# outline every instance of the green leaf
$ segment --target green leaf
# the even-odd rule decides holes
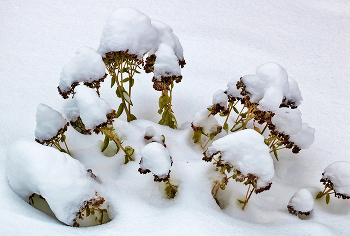
[[[141,74],[139,71],[135,70],[135,73],[140,74]]]
[[[123,68],[122,73],[128,73],[129,71],[129,67],[125,67],[127,68]]]
[[[237,123],[232,127],[231,132],[233,132],[237,131],[242,128],[243,124],[240,122],[241,123]]]
[[[215,138],[215,134],[211,133],[210,136],[210,140],[213,140]]]
[[[131,79],[130,78],[126,78],[122,80],[123,83],[127,82]]]
[[[90,214],[90,208],[88,206],[86,209],[86,216],[87,218]]]
[[[95,214],[95,212],[94,208],[91,208],[90,210],[90,214],[93,215]]]
[[[330,200],[330,195],[328,193],[326,196],[326,203],[329,204]]]
[[[226,122],[223,127],[223,128],[228,134],[229,126]]]
[[[245,202],[245,201],[238,199],[237,199],[239,203],[244,204]]]
[[[272,146],[274,155],[277,160],[278,161],[279,161],[276,148],[274,145]]]
[[[227,116],[228,114],[219,113],[220,116],[223,117]]]
[[[322,198],[320,197],[324,197],[322,196],[324,195],[322,191],[321,191],[317,194],[316,199]]]
[[[101,152],[105,151],[109,144],[110,139],[109,138],[108,136],[105,136],[104,143],[103,148],[102,146]]]
[[[213,108],[208,107],[210,108],[207,108],[211,113],[212,109]]]
[[[121,98],[121,95],[119,89],[116,89],[116,93],[117,97]]]
[[[160,114],[162,114],[163,110],[164,109],[159,109],[158,112]]]
[[[60,140],[62,142],[64,142],[66,139],[66,137],[63,133],[62,136]]]
[[[131,116],[131,120],[129,121],[137,120],[136,116],[132,114],[129,116]]]
[[[113,87],[116,81],[115,80],[115,76],[112,76],[111,81],[111,89]]]
[[[247,113],[246,115],[246,113],[243,113],[239,115],[243,118],[246,118]]]
[[[233,109],[235,112],[235,113],[239,114],[239,112],[236,107],[233,107]]]
[[[136,80],[132,79],[130,81],[130,86],[133,87],[134,83],[134,81]]]
[[[159,99],[159,107],[160,109],[164,108],[167,103],[167,97],[165,96],[161,96]]]
[[[124,104],[122,102],[119,106],[119,107],[116,114],[116,118],[118,118],[123,112],[124,108]]]
[[[125,149],[125,153],[127,156],[131,156],[134,152],[134,149],[130,146],[126,146]]]

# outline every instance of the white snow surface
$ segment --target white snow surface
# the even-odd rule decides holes
[[[209,134],[216,133],[217,131],[217,129],[220,125],[215,117],[216,116],[209,115],[212,113],[206,108],[199,111],[194,114],[192,122],[193,126],[198,127],[202,127],[205,134]]]
[[[234,98],[242,98],[244,97],[240,94],[242,90],[241,89],[237,89],[236,83],[240,80],[241,76],[236,76],[236,77],[230,80],[227,85],[228,88],[225,91],[228,96]]]
[[[63,106],[64,113],[68,120],[73,122],[77,120],[77,119],[80,115],[80,112],[77,103],[76,99],[66,99],[65,101],[64,108]]]
[[[334,189],[336,193],[343,194],[347,196],[350,196],[350,162],[343,161],[339,161],[331,164],[325,168],[324,172],[323,177],[329,179],[333,184],[333,189]]]
[[[148,144],[141,150],[141,157],[140,168],[144,170],[150,170],[152,173],[160,178],[162,178],[166,177],[169,173],[171,166],[171,159],[169,151],[161,144],[157,142],[153,142]]]
[[[289,91],[286,96],[287,100],[288,100],[294,103],[295,106],[299,106],[303,100],[300,89],[299,88],[298,83],[293,78],[289,77],[288,76]]]
[[[151,24],[151,20],[148,16],[141,12],[135,9],[131,8],[118,8],[108,17],[106,25],[104,27],[98,51],[104,56],[106,53],[116,51],[128,51],[129,54],[134,54],[141,58],[150,50],[154,47],[157,35],[156,31]]]
[[[223,107],[224,107],[225,111],[227,108],[228,98],[226,94],[225,94],[223,90],[220,89],[214,93],[212,103],[213,105],[218,104]]]
[[[241,172],[245,176],[252,174],[258,177],[257,183],[257,187],[260,188],[267,186],[271,182],[274,175],[274,166],[273,161],[269,153],[269,149],[264,142],[264,137],[254,130],[248,129],[229,134],[215,141],[212,144],[205,153],[207,157],[219,152],[220,152],[223,161]]]
[[[272,117],[271,121],[275,126],[277,132],[283,133],[287,135],[291,135],[296,134],[301,131],[302,127],[302,123],[301,114],[300,110],[296,109],[284,108],[280,108],[275,111],[275,115]]]
[[[75,94],[74,98],[79,109],[79,113],[82,120],[84,124],[86,129],[92,129],[97,126],[107,121],[106,115],[113,110],[107,102],[98,96],[95,90],[85,86],[78,86],[75,90],[76,94]]]
[[[289,140],[293,142],[300,148],[303,149],[308,149],[314,141],[315,137],[315,129],[308,126],[308,124],[304,123],[303,122],[301,129],[298,133],[291,135]]]
[[[279,64],[270,62],[259,66],[256,70],[256,75],[247,75],[242,77],[242,80],[246,87],[246,91],[248,91],[251,95],[249,100],[253,103],[258,103],[261,110],[273,112],[277,110],[282,102],[283,98],[288,94],[289,90],[288,79],[288,75],[285,69],[281,66]]]
[[[157,133],[153,126],[150,126],[146,128],[145,137],[152,137],[146,142],[157,142],[161,144],[163,144],[163,141],[162,136]]]
[[[291,196],[301,188],[307,188],[314,197],[324,188],[320,180],[324,168],[335,161],[349,161],[350,117],[350,76],[350,2],[343,0],[302,0],[288,1],[276,0],[258,1],[162,1],[121,0],[35,1],[14,0],[1,2],[0,39],[0,76],[3,86],[0,96],[0,196],[2,203],[0,207],[0,235],[115,235],[165,235],[230,235],[234,234],[238,236],[257,235],[277,236],[312,235],[339,236],[350,235],[350,201],[333,197],[327,206],[324,200],[315,202],[313,213],[307,220],[301,220],[288,213],[286,206]],[[123,166],[124,155],[121,151],[114,157],[105,157],[100,151],[103,135],[82,135],[69,126],[66,133],[68,145],[72,155],[104,181],[103,196],[109,196],[115,214],[112,221],[101,226],[85,228],[68,227],[32,207],[15,194],[8,183],[5,166],[9,146],[20,137],[32,140],[36,124],[35,115],[38,104],[44,103],[65,114],[59,107],[63,107],[65,101],[57,92],[58,79],[64,65],[72,58],[72,52],[84,45],[97,49],[99,45],[102,31],[108,16],[118,7],[130,7],[140,10],[152,18],[168,24],[180,39],[186,56],[186,66],[181,72],[184,78],[173,90],[172,108],[179,125],[192,121],[193,113],[212,103],[213,92],[225,88],[228,82],[239,75],[253,74],[256,67],[267,62],[277,62],[288,71],[289,78],[295,78],[303,96],[303,102],[298,108],[303,116],[303,121],[316,129],[314,142],[310,148],[293,155],[288,149],[279,153],[280,161],[275,163],[275,175],[271,189],[251,197],[244,212],[236,199],[244,199],[247,187],[230,180],[226,190],[219,192],[225,208],[220,209],[211,195],[213,164],[202,161],[203,151],[196,145],[191,145],[191,128],[174,130],[159,125],[158,103],[159,93],[153,89],[150,74],[135,75],[132,97],[133,105],[132,111],[139,120],[129,123],[123,122],[123,115],[113,123],[124,144],[135,148],[135,161]],[[143,137],[148,126],[153,126],[159,134],[165,134],[167,147],[174,161],[171,171],[171,178],[179,182],[178,195],[172,200],[166,199],[151,175],[140,175],[138,171],[140,158],[139,154],[146,141]],[[100,89],[101,95],[115,110],[120,102],[111,86],[108,76]]]
[[[59,88],[60,86],[61,91],[65,92],[69,90],[74,82],[92,82],[100,79],[104,77],[105,75],[106,68],[101,56],[96,50],[89,47],[81,47],[76,51],[76,55],[68,64],[63,67],[60,77]]]
[[[67,122],[63,117],[61,113],[42,103],[38,105],[36,115],[36,121],[35,138],[39,140],[40,141],[46,140],[50,140],[52,138],[57,134],[60,129],[64,128]]]
[[[163,44],[160,44],[156,53],[155,52],[156,58],[154,65],[154,77],[158,80],[160,81],[162,76],[177,76],[175,77],[181,76],[181,71],[180,67],[178,63],[178,60],[172,47],[165,43],[161,43]]]
[[[306,212],[310,212],[313,210],[314,204],[314,198],[308,189],[302,188],[304,189],[301,189],[294,194],[290,200],[288,205],[293,207],[294,210],[306,213]]]
[[[22,198],[28,202],[29,196],[35,193],[44,197],[57,218],[66,224],[72,225],[77,213],[85,200],[89,200],[95,197],[95,191],[99,190],[98,184],[88,173],[86,168],[78,161],[67,154],[61,152],[56,149],[42,145],[32,141],[19,141],[12,145],[9,149],[6,165],[6,170],[7,178],[12,189]]]

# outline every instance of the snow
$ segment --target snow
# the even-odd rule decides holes
[[[141,58],[150,50],[152,49],[155,43],[157,35],[156,30],[152,27],[150,18],[141,12],[135,9],[131,8],[118,8],[108,17],[106,25],[104,26],[99,48],[98,50],[103,56],[109,52],[128,51],[129,54],[134,54]]]
[[[42,141],[49,140],[57,135],[59,130],[63,129],[67,123],[67,121],[63,118],[62,114],[57,111],[46,105],[42,103],[38,105],[36,115],[36,121],[35,138],[42,142]]]
[[[258,177],[257,183],[257,187],[260,188],[266,187],[271,181],[274,175],[274,165],[267,146],[264,142],[264,137],[254,130],[247,129],[230,134],[213,142],[212,144],[205,153],[208,158],[214,155],[219,151],[221,155],[221,160],[238,170],[245,176],[252,174]]]
[[[158,134],[154,128],[155,127],[150,126],[146,128],[146,131],[144,137],[149,142],[156,142],[162,144],[164,143],[162,138],[161,135]]]
[[[178,61],[178,59],[175,54],[172,47],[165,43],[161,43],[163,44],[160,44],[156,53],[155,52],[156,58],[154,65],[154,77],[160,82],[162,77],[174,76],[178,77],[181,76],[181,72],[180,67]]]
[[[53,148],[44,146],[30,141],[19,141],[9,148],[8,157],[6,163],[6,171],[10,186],[21,198],[28,202],[29,196],[35,193],[44,197],[57,218],[66,224],[72,225],[77,213],[85,200],[89,200],[95,197],[95,191],[99,190],[98,184],[94,179],[90,177],[85,167],[78,161],[74,159],[67,154],[61,152]]]
[[[291,196],[301,188],[307,188],[314,197],[324,188],[320,180],[324,168],[335,161],[350,161],[349,151],[350,127],[349,113],[350,99],[350,57],[350,17],[348,1],[300,1],[269,0],[265,1],[159,1],[122,0],[118,1],[35,1],[3,1],[0,8],[1,20],[0,75],[3,87],[0,97],[0,195],[2,203],[0,207],[1,235],[113,235],[117,233],[122,235],[233,235],[304,235],[349,235],[350,201],[333,197],[327,206],[324,200],[315,202],[313,212],[307,220],[302,220],[288,213],[286,206]],[[112,221],[101,226],[85,228],[68,227],[32,207],[15,193],[8,184],[5,166],[9,146],[20,138],[32,140],[36,124],[35,115],[38,104],[44,103],[64,114],[62,108],[65,102],[57,92],[58,79],[63,67],[72,57],[72,52],[84,45],[97,49],[106,20],[114,9],[125,6],[140,10],[152,19],[156,19],[169,25],[180,39],[186,56],[187,65],[181,72],[184,79],[173,88],[172,108],[181,129],[172,130],[157,124],[161,116],[157,113],[159,93],[152,88],[152,75],[143,73],[135,77],[132,99],[134,105],[132,111],[139,120],[129,123],[123,122],[123,115],[112,124],[125,144],[135,148],[135,161],[123,165],[123,151],[112,157],[105,157],[100,150],[104,137],[100,135],[82,135],[69,126],[66,132],[67,143],[73,156],[104,180],[103,196],[107,196],[114,214]],[[314,142],[309,148],[297,154],[281,150],[279,162],[275,161],[275,172],[272,188],[251,198],[245,210],[241,210],[237,199],[244,199],[247,187],[230,180],[225,191],[219,190],[219,195],[225,204],[221,210],[211,196],[213,165],[202,161],[203,151],[198,145],[192,145],[190,124],[180,125],[192,121],[193,115],[202,108],[211,104],[214,91],[226,88],[227,83],[237,76],[255,73],[255,68],[267,62],[278,62],[288,73],[288,77],[296,80],[303,96],[303,102],[298,108],[302,114],[303,122],[316,129]],[[165,135],[167,147],[174,161],[171,171],[171,179],[179,181],[179,192],[173,200],[166,199],[151,174],[142,175],[138,172],[141,150],[146,143],[143,137],[148,126],[153,126],[158,133]],[[116,110],[120,104],[108,76],[100,89],[101,96]],[[231,114],[229,121],[231,126],[236,114]]]
[[[218,129],[220,126],[220,125],[217,120],[214,116],[210,115],[212,113],[207,109],[205,108],[195,113],[193,117],[192,124],[195,127],[202,128],[204,133],[206,134],[210,134],[217,133]]]
[[[77,55],[66,65],[63,68],[60,77],[59,87],[62,92],[66,92],[70,90],[73,83],[80,82],[90,82],[97,81],[105,76],[105,72],[106,68],[101,56],[97,51],[89,47],[80,47],[76,52]]]
[[[241,76],[236,76],[236,77],[229,81],[229,83],[227,85],[228,88],[225,91],[226,94],[231,98],[242,98],[244,97],[240,94],[242,90],[241,89],[237,89],[237,82],[240,81]]]
[[[219,90],[214,93],[212,103],[213,105],[218,104],[226,110],[227,108],[228,98],[226,94],[225,94],[223,90],[219,89],[221,90]]]
[[[304,188],[305,189],[301,189],[294,194],[290,200],[288,206],[291,206],[296,211],[307,213],[312,211],[314,206],[314,198],[310,192],[310,191]]]
[[[250,99],[251,103],[259,103],[262,110],[267,111],[271,111],[273,112],[277,110],[282,102],[283,98],[288,94],[289,90],[288,79],[288,75],[286,71],[283,67],[276,63],[267,63],[260,66],[256,69],[256,75],[247,75],[242,77],[242,81],[246,87],[246,91],[251,94]]]
[[[163,179],[167,177],[170,172],[170,168],[172,164],[171,162],[171,158],[168,150],[161,144],[156,142],[154,142],[147,144],[141,151],[141,157],[140,168],[145,171],[145,170],[149,170],[156,176],[160,179]]]
[[[289,91],[287,95],[286,96],[287,101],[285,102],[289,102],[288,101],[294,104],[294,106],[298,107],[301,103],[303,100],[301,93],[301,92],[297,83],[293,78],[289,77],[288,76]]]
[[[315,129],[308,126],[308,124],[304,123],[303,122],[300,132],[297,133],[290,136],[289,140],[291,141],[300,148],[302,149],[306,149],[309,148],[314,141],[314,139]]]
[[[324,169],[323,178],[324,179],[328,179],[333,184],[333,188],[337,194],[341,194],[350,197],[350,162],[343,161],[339,161],[331,164]]]
[[[108,103],[97,95],[96,91],[92,89],[85,86],[80,86],[75,89],[76,93],[74,97],[76,101],[77,106],[79,109],[80,116],[84,124],[86,129],[92,129],[101,124],[107,122],[107,117],[105,116],[113,111],[113,110]]]
[[[276,131],[283,133],[287,135],[291,135],[296,134],[301,131],[302,127],[301,112],[297,109],[284,108],[280,108],[275,111],[275,115],[271,118],[271,121],[275,126]]]
[[[77,120],[78,117],[80,117],[80,113],[79,109],[77,105],[76,99],[67,99],[64,105],[63,111],[64,109],[64,113],[68,120],[73,122]]]

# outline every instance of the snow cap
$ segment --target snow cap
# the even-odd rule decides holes
[[[291,134],[289,140],[291,141],[301,149],[306,149],[310,147],[314,140],[315,129],[308,126],[308,124],[304,123],[303,122],[301,130],[297,133],[292,135]]]
[[[36,123],[35,138],[40,141],[49,140],[57,135],[59,130],[64,128],[67,123],[67,122],[63,117],[61,113],[42,103],[38,105],[36,115]]]
[[[158,49],[155,55],[156,55],[156,59],[154,65],[154,77],[159,81],[161,81],[161,77],[163,76],[165,77],[174,76],[178,77],[181,76],[181,70],[178,62],[178,58],[176,56],[172,47],[165,43],[161,43],[163,44],[160,44]]]
[[[135,9],[131,8],[120,8],[111,13],[103,30],[101,39],[98,51],[103,57],[106,53],[116,51],[114,52],[122,51],[126,52],[128,49],[128,53],[137,55],[140,59],[150,50],[154,47],[156,40],[157,35],[156,30],[152,27],[150,18],[141,12]]]
[[[308,190],[304,188],[305,189],[301,189],[294,194],[290,200],[288,206],[293,207],[294,210],[303,213],[308,213],[312,211],[314,206],[314,202],[312,194]]]
[[[350,162],[343,161],[339,161],[331,164],[325,168],[323,175],[323,179],[327,179],[331,181],[332,182],[334,191],[338,194],[343,195],[350,197]]]
[[[228,98],[226,94],[225,94],[223,90],[220,89],[218,90],[214,93],[212,103],[213,105],[218,104],[223,107],[224,107],[224,110],[228,109],[227,108]]]
[[[204,109],[203,109],[194,114],[192,124],[195,127],[202,127],[205,134],[208,134],[217,133],[218,129],[219,126],[220,128],[220,125],[217,120],[214,116],[210,115],[212,113],[206,108]]]
[[[301,131],[302,127],[301,112],[297,109],[284,108],[280,108],[275,111],[275,115],[271,118],[271,121],[275,126],[276,131],[287,135],[291,135],[296,134]]]
[[[241,76],[238,76],[229,81],[229,83],[227,85],[228,88],[225,91],[226,94],[231,98],[242,98],[244,97],[240,94],[242,90],[241,89],[237,89],[237,82],[240,81]]]

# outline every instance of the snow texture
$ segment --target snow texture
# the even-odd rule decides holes
[[[146,128],[146,131],[144,136],[148,141],[149,142],[156,142],[162,144],[164,143],[161,135],[159,135],[156,131],[153,126],[150,126]]]
[[[271,181],[274,175],[274,165],[268,147],[264,142],[264,137],[254,130],[247,129],[230,134],[215,141],[212,144],[204,154],[208,157],[220,152],[221,156],[221,160],[238,170],[245,176],[252,174],[258,177],[257,184],[258,188],[266,187]]]
[[[308,190],[304,188],[305,189],[301,189],[294,194],[290,200],[288,205],[292,207],[293,207],[294,210],[299,211],[305,213],[310,212],[313,210],[314,204],[314,200],[312,195]]]
[[[256,75],[247,75],[241,78],[246,87],[246,91],[251,94],[250,99],[251,103],[258,103],[261,110],[273,112],[277,110],[282,102],[283,98],[288,94],[289,90],[288,79],[288,75],[286,71],[283,67],[276,63],[267,63],[260,66],[256,69]]]
[[[193,117],[192,125],[195,127],[202,127],[205,134],[208,134],[217,133],[218,127],[220,127],[220,125],[217,120],[214,116],[210,115],[212,113],[206,108],[195,113]]]
[[[66,92],[70,90],[73,83],[78,82],[87,82],[91,83],[92,82],[100,79],[104,77],[106,68],[101,56],[97,51],[89,47],[81,47],[76,51],[76,55],[67,65],[63,67],[60,77],[59,87],[62,92]]]
[[[156,142],[154,142],[147,144],[141,151],[141,157],[140,168],[143,170],[150,170],[153,174],[162,179],[168,176],[172,163],[170,155],[168,150],[161,144]]]
[[[223,107],[224,107],[224,110],[228,109],[227,108],[228,98],[226,94],[225,94],[223,90],[219,89],[221,90],[219,90],[214,93],[212,103],[213,105],[218,104]]]
[[[49,140],[55,136],[56,136],[58,132],[60,129],[64,128],[67,122],[59,112],[44,104],[39,104],[37,108],[36,117],[36,123],[35,138],[39,140],[40,141]]]
[[[303,100],[300,89],[299,88],[298,84],[293,78],[289,77],[288,76],[289,91],[286,96],[287,101],[293,102],[296,107],[297,107],[300,105]]]
[[[350,196],[350,162],[343,161],[340,161],[333,163],[326,167],[323,174],[323,178],[325,178],[329,180],[333,183],[333,189],[334,189],[336,193],[345,195],[346,196]]]
[[[154,47],[156,40],[157,34],[156,30],[152,27],[150,18],[141,12],[135,9],[131,8],[118,8],[108,17],[106,25],[104,27],[98,51],[103,56],[109,52],[128,51],[129,54],[133,54],[137,55],[140,59],[150,50]]]
[[[77,119],[80,115],[79,109],[77,105],[76,99],[67,99],[65,100],[64,109],[64,113],[68,120],[73,122],[77,120]]]
[[[287,135],[291,135],[296,134],[301,131],[302,127],[301,112],[297,109],[284,108],[280,108],[275,111],[275,115],[272,117],[271,121],[275,126],[276,131],[283,133]]]
[[[314,139],[315,129],[308,126],[308,124],[304,123],[303,122],[301,130],[297,134],[291,135],[290,136],[289,140],[291,141],[300,148],[303,149],[308,149],[314,141]]]
[[[239,89],[237,89],[237,82],[240,81],[241,76],[236,76],[236,77],[229,81],[229,83],[227,85],[228,88],[225,91],[226,94],[231,98],[243,98],[243,97],[240,93],[242,92],[241,88]]]
[[[180,60],[184,60],[183,53],[183,49],[181,44],[177,36],[173,33],[173,29],[169,26],[164,23],[160,22],[161,21],[152,20],[151,23],[152,25],[155,29],[157,33],[157,39],[154,47],[149,51],[149,55],[155,54],[155,53],[158,49],[160,45],[164,43],[170,46],[173,50],[179,61]]]
[[[154,77],[159,81],[161,81],[161,77],[175,76],[177,77],[181,76],[181,70],[178,62],[178,58],[176,56],[172,47],[165,43],[161,43],[163,44],[160,44],[156,53],[155,52],[156,58],[154,65]]]
[[[75,100],[79,109],[80,116],[84,124],[86,129],[92,129],[101,124],[107,122],[107,117],[105,116],[113,111],[113,110],[108,103],[97,95],[96,91],[92,89],[85,86],[80,86],[75,89],[76,93],[74,97]]]
[[[70,156],[51,147],[44,146],[30,141],[19,141],[10,147],[6,163],[6,171],[8,180],[11,187],[21,198],[28,202],[30,196],[35,193],[44,197],[57,218],[66,224],[72,225],[77,213],[84,201],[92,199],[99,187],[97,182],[89,175],[85,167],[78,161]]]

